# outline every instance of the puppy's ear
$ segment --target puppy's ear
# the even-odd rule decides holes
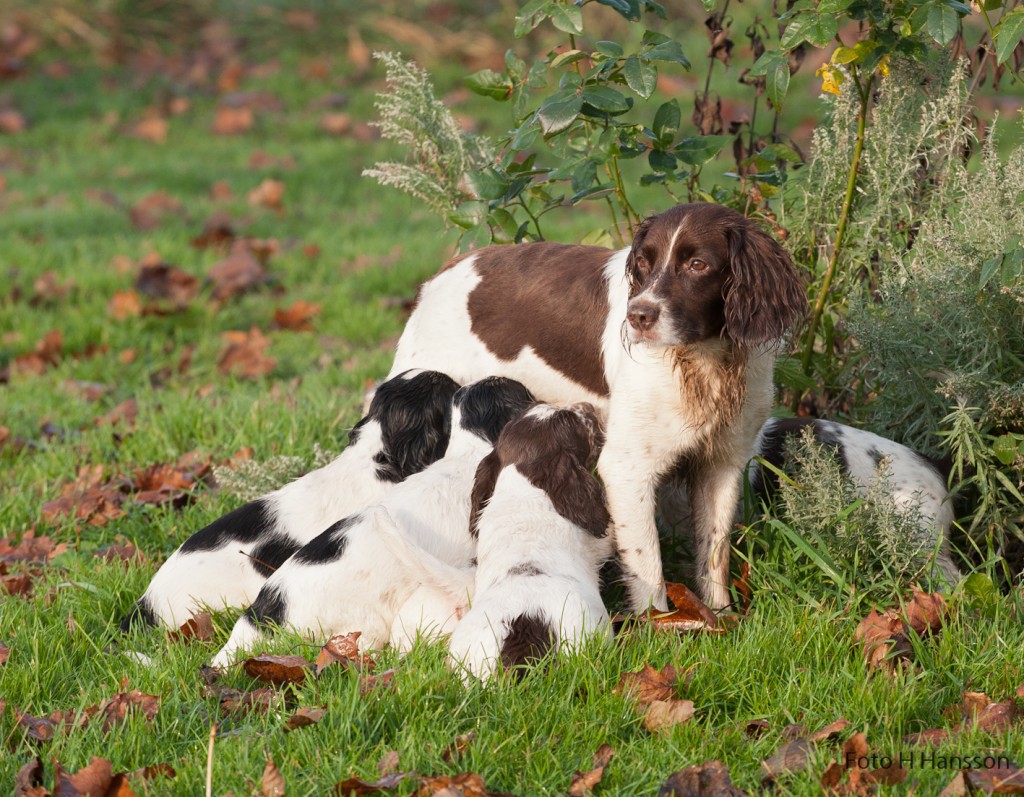
[[[604,537],[608,532],[611,521],[606,505],[604,493],[598,481],[577,459],[563,450],[548,461],[532,463],[525,468],[517,466],[526,478],[536,487],[545,491],[559,515],[596,537]]]
[[[377,476],[383,480],[399,483],[409,476],[422,470],[443,456],[450,437],[451,413],[451,400],[459,386],[454,381],[438,373],[438,379],[431,381],[416,376],[417,384],[410,384],[410,389],[392,400],[382,402],[378,408],[371,405],[371,417],[377,417],[381,425],[383,449],[374,459],[378,463]]]
[[[632,298],[640,292],[644,278],[637,264],[637,255],[656,217],[650,216],[642,221],[636,230],[626,262],[625,273],[629,290],[629,297]]]
[[[786,250],[770,236],[751,222],[745,221],[730,228],[728,235],[729,243],[730,273],[724,290],[725,300],[726,334],[734,341],[743,346],[754,346],[778,340],[788,328],[806,313],[807,305],[804,283]]]
[[[493,495],[497,479],[502,467],[500,458],[497,451],[492,450],[479,464],[476,471],[470,501],[470,510],[469,533],[475,540],[479,534],[479,514]]]

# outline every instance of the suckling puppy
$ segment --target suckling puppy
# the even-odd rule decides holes
[[[470,570],[477,543],[469,532],[470,495],[478,463],[489,453],[503,426],[530,406],[533,397],[521,384],[509,379],[492,377],[459,389],[453,398],[451,438],[444,457],[419,473],[411,475],[375,505],[340,520],[296,552],[266,582],[251,606],[238,620],[226,645],[214,658],[214,666],[227,666],[237,650],[249,646],[274,625],[322,636],[360,630],[360,647],[369,650],[387,643],[396,614],[423,583],[437,584],[442,570],[452,575],[451,592],[466,591],[473,581]]]
[[[451,400],[459,386],[443,373],[413,369],[395,376],[380,386],[367,413],[351,431],[348,446],[333,462],[228,513],[191,536],[162,565],[122,626],[126,630],[136,619],[177,628],[202,607],[245,607],[253,600],[268,577],[297,550],[332,523],[378,501],[405,478],[420,471],[443,456],[449,437]]]
[[[787,252],[757,225],[728,208],[708,203],[683,204],[643,221],[629,248],[618,251],[544,242],[478,249],[452,261],[421,288],[416,306],[399,341],[392,374],[410,367],[440,368],[462,383],[495,373],[522,381],[542,402],[592,402],[604,416],[607,439],[598,464],[615,528],[615,542],[633,608],[667,608],[655,514],[655,492],[660,479],[682,460],[686,469],[697,552],[697,587],[712,609],[729,605],[729,539],[744,466],[752,454],[757,432],[768,416],[773,399],[773,365],[782,335],[807,308],[802,281]]]
[[[599,593],[598,570],[611,553],[610,520],[600,485],[590,471],[595,464],[603,439],[593,407],[585,403],[558,408],[540,403],[504,429],[494,449],[478,466],[472,497],[472,532],[478,536],[476,586],[471,608],[456,625],[449,642],[451,661],[486,681],[500,664],[508,670],[541,658],[550,651],[575,648],[589,634],[609,632],[609,618]]]
[[[961,574],[951,557],[948,537],[954,518],[952,502],[946,484],[946,478],[938,464],[909,448],[873,433],[830,421],[806,418],[779,419],[774,417],[764,424],[755,443],[756,454],[785,473],[786,467],[786,441],[809,427],[818,441],[833,453],[843,471],[847,473],[862,494],[873,484],[884,478],[895,506],[902,511],[915,513],[921,524],[933,535],[938,551],[934,562],[950,584],[959,581]],[[767,497],[777,484],[777,477],[753,459],[748,472],[748,478],[756,494]]]

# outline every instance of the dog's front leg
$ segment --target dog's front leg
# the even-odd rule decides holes
[[[731,463],[709,463],[702,467],[694,468],[690,474],[688,487],[696,552],[697,588],[707,605],[718,612],[730,606],[729,578],[730,540],[739,496],[742,467]]]
[[[605,485],[609,511],[613,524],[615,541],[631,608],[640,612],[652,606],[659,610],[668,610],[663,578],[659,539],[655,519],[657,473],[636,465],[650,465],[637,455],[635,448],[638,440],[628,434],[618,435],[609,435],[598,463],[598,470]]]

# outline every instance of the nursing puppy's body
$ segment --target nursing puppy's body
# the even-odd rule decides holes
[[[453,262],[421,288],[416,307],[399,342],[392,373],[411,367],[441,368],[461,383],[493,372],[522,381],[539,399],[557,403],[591,401],[605,418],[607,440],[598,465],[615,528],[615,541],[633,607],[666,607],[659,542],[654,521],[656,489],[663,475],[682,461],[692,506],[698,551],[699,589],[714,609],[728,605],[728,543],[742,472],[773,400],[772,372],[778,340],[806,305],[800,280],[786,252],[760,229],[736,213],[717,205],[682,205],[643,222],[630,249],[613,252],[601,248],[540,243],[482,249]]]
[[[126,629],[135,618],[176,628],[202,608],[246,607],[254,599],[269,576],[293,554],[332,523],[378,501],[405,478],[440,459],[448,443],[451,401],[459,385],[442,373],[415,369],[395,376],[380,387],[366,415],[352,430],[347,448],[333,462],[227,514],[192,535],[163,564],[123,625]]]
[[[502,427],[531,403],[532,397],[520,384],[503,378],[489,378],[460,389],[453,399],[451,438],[444,457],[419,473],[411,475],[375,505],[337,522],[295,553],[266,582],[251,606],[238,620],[226,645],[215,657],[214,666],[226,666],[238,650],[252,644],[272,626],[286,626],[303,633],[326,637],[337,633],[360,631],[359,645],[366,650],[386,645],[397,613],[422,584],[443,585],[450,593],[467,592],[472,586],[471,564],[477,544],[468,532],[470,491],[479,461],[489,453]]]
[[[473,529],[478,536],[476,578],[471,608],[455,626],[448,645],[453,663],[486,681],[499,664],[510,670],[544,657],[550,651],[576,649],[588,635],[609,633],[609,618],[599,593],[598,570],[613,550],[601,487],[591,473],[601,443],[596,416],[589,405],[574,405],[563,409],[539,404],[505,428],[492,453],[480,463],[473,491]]]

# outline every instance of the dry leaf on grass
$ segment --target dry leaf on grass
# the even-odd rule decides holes
[[[285,189],[285,184],[278,180],[267,178],[262,181],[259,186],[248,193],[248,203],[253,206],[262,206],[278,211],[282,211],[282,202]]]
[[[179,200],[163,191],[157,191],[142,198],[132,207],[129,214],[133,225],[139,230],[148,231],[157,228],[169,214],[179,215],[183,213],[184,207]]]
[[[269,281],[268,274],[248,247],[237,247],[225,258],[212,266],[207,275],[213,286],[212,294],[215,301],[223,302],[233,297],[256,289]]]
[[[653,733],[668,730],[675,726],[686,722],[693,717],[695,710],[693,702],[689,700],[656,700],[650,703],[643,720],[644,728]]]
[[[274,762],[271,758],[267,758],[261,781],[261,792],[264,797],[284,797],[286,790],[285,782],[283,776]]]
[[[58,364],[63,357],[62,344],[62,333],[58,330],[52,330],[44,334],[43,340],[38,341],[32,351],[16,356],[12,362],[0,371],[0,383],[9,382],[12,376],[18,374],[30,374],[41,375],[50,367]]]
[[[166,140],[169,127],[169,122],[166,118],[158,116],[147,116],[135,124],[131,129],[131,134],[135,137],[154,143],[163,144]]]
[[[373,658],[369,655],[360,653],[358,647],[358,640],[362,633],[357,631],[346,634],[333,636],[325,643],[319,652],[315,664],[315,673],[318,677],[329,665],[338,664],[343,668],[354,666],[360,670],[372,670],[375,665]]]
[[[147,721],[152,721],[159,709],[159,696],[144,693],[139,690],[134,690],[130,692],[117,694],[100,704],[99,713],[103,715],[103,732],[109,732],[114,726],[123,722],[129,712],[140,712]]]
[[[278,685],[301,683],[314,665],[301,656],[289,655],[264,655],[248,659],[243,662],[243,668],[247,675],[263,682]]]
[[[195,640],[203,642],[211,641],[215,634],[211,613],[204,611],[192,613],[190,618],[175,631],[168,632],[167,638],[172,641],[182,641]]]
[[[657,797],[745,797],[746,793],[734,786],[727,766],[720,761],[714,760],[700,765],[690,766],[671,775],[660,787]]]
[[[15,776],[14,793],[16,797],[41,797],[49,792],[41,788],[43,783],[44,767],[41,757],[37,756],[33,760],[20,767]]]
[[[966,770],[962,773],[971,794],[977,793],[990,794],[1024,794],[1024,771],[1011,763],[1007,766],[1003,766],[986,769],[976,769]]]
[[[942,595],[937,593],[926,593],[915,587],[911,598],[902,609],[891,607],[882,612],[873,609],[857,627],[853,638],[862,645],[866,663],[872,669],[882,668],[891,673],[898,664],[905,664],[911,662],[912,650],[909,635],[912,630],[918,637],[939,633],[949,613],[948,607]]]
[[[304,707],[296,710],[285,722],[283,727],[286,732],[318,723],[323,717],[325,713],[325,709],[318,707]]]
[[[132,289],[116,291],[108,303],[107,308],[108,315],[114,320],[121,320],[141,316],[143,309],[142,302],[138,293]]]
[[[146,561],[146,557],[135,545],[120,535],[116,535],[114,543],[101,547],[94,552],[93,557],[109,562],[114,561],[121,561],[126,563]]]
[[[318,316],[321,310],[321,305],[299,299],[287,308],[277,308],[274,312],[274,323],[277,328],[295,331],[313,331],[312,319]]]
[[[204,695],[216,697],[218,701],[220,714],[225,717],[235,714],[245,714],[249,713],[266,714],[272,705],[279,697],[279,693],[274,689],[266,687],[250,691],[242,691],[227,687],[212,686],[205,688]]]
[[[155,254],[142,259],[134,287],[140,294],[154,300],[166,300],[177,310],[185,309],[197,295],[199,290],[199,279],[174,266],[170,265]]]
[[[191,240],[191,245],[195,248],[199,249],[210,248],[227,248],[237,237],[229,214],[223,211],[218,211],[213,213],[205,223],[200,235]]]
[[[15,545],[10,538],[0,538],[0,561],[17,562],[35,562],[46,563],[67,550],[67,543],[54,543],[50,537],[45,535],[37,537],[34,529],[28,529]]]
[[[417,797],[506,797],[500,793],[491,792],[487,789],[481,776],[475,773],[461,773],[454,776],[433,776],[420,778],[420,787],[416,793]]]
[[[409,773],[398,772],[382,775],[377,781],[369,782],[353,776],[336,784],[334,793],[339,797],[358,797],[362,795],[378,794],[395,789],[405,778],[410,777]]]
[[[5,665],[9,658],[10,652],[10,648],[4,643],[0,642],[0,666]]]
[[[762,761],[762,783],[767,784],[773,782],[783,775],[801,771],[806,767],[808,761],[810,746],[806,739],[800,738],[786,743],[779,747],[769,758]]]
[[[667,665],[660,670],[656,670],[650,665],[645,663],[644,667],[638,672],[621,673],[619,683],[616,688],[616,692],[626,697],[632,698],[641,704],[646,705],[658,700],[665,701],[676,697],[681,674],[673,665]]]
[[[708,631],[721,634],[724,630],[716,614],[683,584],[666,583],[666,592],[675,609],[667,613],[663,613],[651,611],[646,618],[655,628],[680,632]]]
[[[212,125],[212,132],[218,135],[235,135],[247,132],[252,128],[254,121],[254,114],[252,109],[248,107],[229,107],[221,106],[216,109],[214,121]]]
[[[603,743],[593,755],[593,768],[585,772],[577,772],[573,775],[569,791],[570,797],[584,797],[602,780],[605,769],[614,755],[614,751],[610,745]]]
[[[122,402],[103,415],[97,417],[93,423],[94,426],[113,425],[123,423],[129,428],[134,428],[134,426],[138,411],[138,407],[137,400],[133,397]]]
[[[444,749],[441,754],[442,760],[446,763],[451,763],[460,759],[464,754],[476,737],[476,732],[469,732],[457,736],[454,742]]]
[[[270,342],[257,327],[252,327],[249,332],[239,331],[225,332],[222,336],[226,343],[218,358],[218,369],[223,375],[233,374],[239,378],[256,379],[271,373],[276,366],[276,359],[267,355],[266,350],[270,347]]]
[[[393,681],[396,671],[395,669],[389,669],[378,674],[363,676],[360,681],[360,695],[365,696],[379,689],[386,689],[395,687]]]
[[[73,774],[64,771],[60,764],[55,761],[55,794],[60,795],[106,795],[113,780],[112,766],[110,760],[93,757],[87,766]]]

